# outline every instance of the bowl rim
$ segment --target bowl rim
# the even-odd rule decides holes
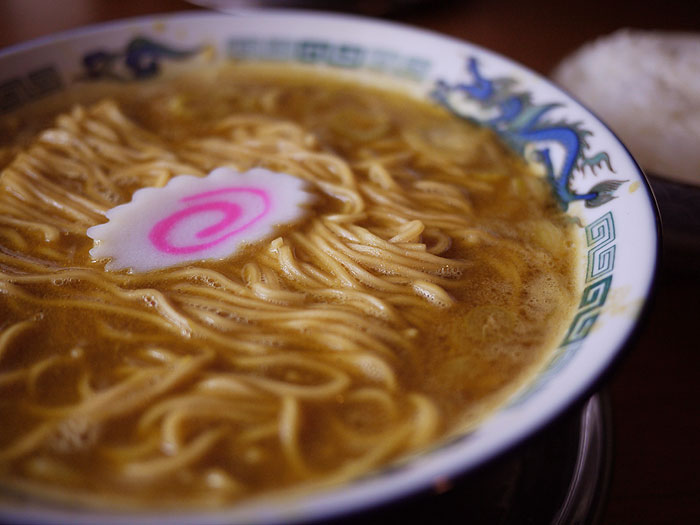
[[[657,201],[646,175],[624,144],[598,115],[566,90],[545,76],[508,57],[472,42],[430,30],[398,22],[353,14],[300,9],[268,8],[236,8],[230,11],[190,10],[135,16],[81,26],[17,43],[0,50],[0,61],[10,56],[54,45],[61,40],[69,41],[82,36],[97,35],[107,30],[127,29],[135,25],[174,20],[237,17],[300,17],[317,23],[324,20],[343,20],[362,25],[368,24],[381,28],[391,28],[415,35],[419,34],[442,43],[469,47],[490,58],[495,57],[515,71],[522,71],[552,88],[586,113],[604,128],[625,154],[630,165],[636,170],[654,221],[653,257],[641,307],[621,339],[596,374],[587,378],[583,385],[553,410],[539,416],[507,440],[501,441],[468,465],[442,462],[439,473],[440,478],[455,478],[472,473],[507,452],[515,450],[541,431],[580,406],[612,375],[639,338],[652,308],[658,285],[662,253],[662,223]],[[431,489],[437,474],[427,471],[416,479],[401,481],[390,490],[372,491],[377,479],[371,477],[328,489],[301,494],[302,499],[326,499],[305,507],[302,513],[290,515],[285,509],[293,498],[273,496],[273,513],[265,512],[252,522],[260,523],[283,519],[289,523],[308,522],[345,517],[402,500]],[[180,524],[209,523],[228,523],[232,520],[252,521],[249,512],[238,513],[239,505],[252,508],[257,512],[270,505],[265,498],[210,510],[189,509],[175,513],[167,508],[144,512],[137,510],[124,514],[111,511],[58,509],[48,502],[46,509],[22,509],[18,513],[10,509],[8,514],[0,501],[0,519],[10,519],[18,523],[36,523],[37,519],[56,523],[93,523],[96,517],[100,523],[157,523],[164,518]],[[355,503],[347,504],[349,490],[358,486],[366,488],[350,498]],[[430,449],[421,456],[435,456],[436,450]],[[378,477],[382,477],[386,470],[386,466],[377,469]]]

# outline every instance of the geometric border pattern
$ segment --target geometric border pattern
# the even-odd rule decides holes
[[[615,229],[612,214],[609,212],[589,225],[586,229],[586,238],[589,249],[586,277],[586,282],[589,282],[611,273],[614,267],[615,253]]]
[[[586,233],[587,247],[606,245],[615,240],[615,229],[613,217],[611,212],[608,212],[585,227]]]
[[[590,282],[601,277],[611,273],[614,267],[616,246],[612,243],[611,245],[596,247],[590,250],[588,254],[588,262],[587,267],[586,282]]]
[[[579,309],[572,322],[563,341],[562,347],[585,338],[592,328],[607,297],[612,279],[612,274],[602,279],[596,281],[585,288],[583,294]]]
[[[611,286],[615,259],[615,230],[612,212],[608,212],[585,227],[586,241],[589,249],[587,259],[586,280],[587,286],[584,288],[578,310],[571,324],[561,345],[563,347],[582,340],[589,334],[599,315],[600,311],[606,300]]]
[[[226,56],[232,59],[247,59],[267,61],[289,61],[310,64],[323,64],[346,69],[364,68],[416,81],[424,79],[431,67],[431,61],[420,57],[404,55],[384,49],[370,49],[355,44],[335,43],[322,40],[300,40],[241,38],[230,38],[226,44]]]
[[[29,72],[23,77],[15,77],[0,82],[0,115],[9,112],[21,106],[30,101],[35,100],[60,90],[65,86],[57,70],[51,66],[45,66]]]

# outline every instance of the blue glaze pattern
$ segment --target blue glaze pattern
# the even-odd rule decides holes
[[[191,57],[199,52],[200,48],[185,50],[173,48],[144,37],[135,37],[120,51],[96,50],[83,56],[83,65],[85,73],[84,79],[106,79],[123,81],[145,79],[157,76],[161,69],[160,62],[165,59],[180,60]],[[117,70],[123,66],[126,68],[124,73]]]
[[[522,156],[526,156],[526,148],[533,148],[535,160],[543,165],[555,196],[563,209],[567,210],[569,203],[582,200],[588,208],[598,207],[615,198],[615,191],[626,181],[608,180],[595,184],[586,193],[578,193],[571,188],[571,179],[575,172],[584,173],[588,167],[592,172],[604,165],[613,172],[608,154],[602,151],[587,157],[586,151],[589,147],[586,138],[591,132],[581,127],[580,123],[568,123],[564,121],[552,121],[546,118],[548,112],[562,105],[557,103],[535,104],[529,91],[515,91],[516,80],[508,77],[490,79],[483,75],[476,57],[469,57],[466,68],[472,82],[451,84],[443,80],[436,81],[431,97],[458,117],[469,120],[493,130],[512,148]],[[493,114],[481,119],[460,110],[460,104],[465,98],[478,104],[482,110]],[[554,167],[551,150],[554,144],[563,152],[563,159]]]

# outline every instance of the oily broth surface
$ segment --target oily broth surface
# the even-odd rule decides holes
[[[472,426],[537,370],[557,343],[576,295],[575,263],[576,245],[571,226],[552,199],[547,186],[489,132],[455,120],[440,109],[399,94],[310,74],[239,66],[179,79],[169,85],[155,82],[136,87],[91,86],[75,96],[86,104],[109,96],[135,125],[152,133],[169,152],[185,151],[193,137],[206,137],[221,119],[231,115],[251,115],[293,124],[305,132],[299,146],[343,159],[363,184],[382,186],[368,166],[380,158],[402,190],[421,180],[450,185],[468,202],[475,221],[437,254],[446,261],[458,261],[460,269],[448,264],[433,273],[450,280],[448,305],[426,288],[417,288],[409,302],[364,285],[361,291],[392,304],[402,319],[389,352],[362,348],[379,359],[351,369],[340,359],[352,381],[344,390],[326,399],[296,400],[293,395],[274,397],[257,378],[310,386],[324,384],[326,372],[272,363],[251,367],[244,357],[232,361],[223,341],[184,335],[163,322],[161,326],[107,307],[114,304],[153,314],[156,298],[121,303],[104,288],[89,308],[76,302],[92,294],[105,262],[90,260],[91,239],[74,231],[48,243],[34,230],[18,230],[27,241],[21,250],[6,226],[0,232],[4,288],[0,298],[0,326],[5,332],[28,320],[32,323],[10,338],[0,354],[0,487],[90,505],[214,506],[299,483],[342,482],[399,456],[418,450],[451,432]],[[118,384],[140,367],[156,370],[144,389],[170,377],[171,367],[157,368],[170,357],[178,367],[190,366],[189,356],[207,361],[172,388],[152,396],[155,403],[194,392],[193,386],[227,372],[260,396],[240,399],[230,411],[251,414],[250,420],[193,418],[177,427],[181,441],[174,445],[143,423],[148,404],[93,422],[69,417],[69,408]],[[315,339],[312,328],[239,318],[229,312],[213,312],[214,319],[260,326],[259,337],[245,335],[258,347],[333,363],[342,351],[342,336],[330,352],[326,340]],[[210,273],[183,275],[181,283],[200,284],[212,275],[223,275],[244,288],[252,278],[243,267],[250,261],[267,261],[270,243],[265,241],[227,260],[201,262],[182,269],[200,268]],[[317,190],[312,215],[277,234],[284,239],[313,229],[315,217],[342,213],[346,204],[342,196]],[[168,269],[135,277],[121,271],[119,285],[125,290],[160,290],[180,313],[188,303],[163,283]],[[297,307],[306,312],[345,308],[343,300],[309,293],[301,282],[280,278],[281,288],[303,298]],[[1,145],[0,159],[7,164],[32,143],[33,134],[17,119],[9,123],[19,140]],[[230,160],[241,169],[260,166],[284,172],[284,166],[256,144],[256,154]],[[164,461],[190,453],[194,458],[164,477],[142,474],[142,466],[160,468]],[[46,264],[51,279],[18,279],[34,261],[50,261],[58,252],[66,257]],[[406,242],[405,250],[430,249],[442,241],[427,231]],[[380,362],[391,365],[396,385],[383,395],[377,387]],[[137,179],[120,186],[113,205],[125,202],[143,184]],[[221,157],[202,155],[191,161],[204,172],[220,166]],[[450,210],[447,196],[437,193],[431,214]],[[368,269],[372,275],[392,277],[393,267],[379,263]],[[356,219],[354,226],[382,233],[371,217]],[[65,269],[88,269],[90,278],[61,276]],[[16,453],[19,442],[38,441],[29,453]],[[348,329],[364,335],[376,325],[350,325]],[[418,440],[393,432],[413,425]],[[231,137],[245,141],[246,125],[231,131]],[[295,256],[309,264],[313,258],[297,246]],[[281,341],[265,334],[278,329],[287,337]],[[80,191],[80,184],[58,180],[72,191]],[[48,420],[53,426],[43,436],[39,430]],[[332,274],[333,267],[316,262],[321,270]],[[214,278],[209,284],[216,292],[223,288]],[[236,331],[223,330],[225,337],[236,338]],[[246,435],[241,443],[227,435]],[[13,258],[29,262],[12,266]],[[216,322],[206,327],[218,334]]]

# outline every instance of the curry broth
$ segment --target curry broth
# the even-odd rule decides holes
[[[326,324],[338,347],[332,349],[301,321],[288,322],[286,309],[275,319],[241,318],[225,308],[194,319],[217,337],[236,339],[235,322],[242,328],[241,341],[269,349],[270,354],[289,353],[324,363],[341,363],[351,384],[326,399],[275,397],[269,382],[318,387],[329,381],[327,371],[309,366],[253,365],[226,347],[226,341],[194,333],[183,336],[163,322],[132,316],[127,311],[159,316],[153,296],[141,301],[123,300],[98,283],[105,262],[90,260],[91,238],[70,231],[48,242],[37,229],[16,229],[25,241],[15,239],[5,223],[0,230],[1,271],[0,336],[28,319],[32,323],[7,339],[0,355],[0,484],[12,490],[92,505],[196,506],[222,504],[301,483],[342,481],[424,448],[450,433],[471,428],[541,368],[560,338],[577,296],[577,244],[572,225],[555,203],[548,186],[490,132],[456,120],[441,109],[399,93],[314,74],[235,66],[166,83],[153,82],[138,86],[92,86],[80,88],[85,105],[109,96],[132,123],[156,137],[164,149],[178,156],[194,138],[207,137],[225,116],[253,115],[267,123],[291,122],[304,132],[297,147],[341,158],[356,175],[363,199],[380,208],[381,181],[370,166],[378,158],[402,191],[414,191],[418,180],[437,184],[404,199],[407,204],[446,184],[453,189],[437,195],[424,215],[435,223],[404,247],[404,254],[423,253],[448,241],[438,255],[450,263],[430,275],[448,281],[451,304],[443,305],[433,297],[420,303],[360,284],[355,288],[389,305],[398,317],[391,335],[380,335],[377,350],[367,346],[376,324],[382,330],[392,324],[377,313],[367,325]],[[164,287],[168,268],[132,278],[124,271],[116,278],[120,291],[160,290],[178,313],[189,313],[188,295],[176,294],[217,274],[246,286],[245,264],[252,260],[266,268],[269,246],[267,240],[223,261],[206,261],[186,266],[211,272],[178,278],[177,288]],[[148,390],[200,357],[207,361],[175,386],[93,423],[69,415],[71,408],[129,380]],[[148,411],[154,403],[188,395],[193,399],[224,373],[234,378],[241,391],[229,414],[203,413],[184,422]],[[347,299],[338,300],[329,292],[317,293],[279,271],[280,289],[297,294],[301,316],[348,314]],[[255,149],[259,156],[231,161],[281,171],[289,167],[276,157],[288,132],[278,132],[267,146],[242,123],[230,136]],[[312,214],[292,228],[281,228],[275,237],[294,240],[295,232],[311,231],[316,218],[342,213],[347,204],[342,196],[317,190]],[[319,275],[333,274],[335,266],[319,259],[300,241],[291,252],[302,268],[314,266]],[[15,117],[17,142],[3,145],[7,166],[36,140]],[[458,203],[467,202],[475,218],[460,230],[440,215],[454,212],[450,191]],[[397,429],[434,416],[424,442],[406,436],[394,447]],[[139,470],[144,464],[157,469],[180,454],[192,458],[164,478]],[[61,170],[42,166],[52,181],[79,194],[86,183],[80,176],[61,180]],[[380,234],[391,229],[374,216],[368,203],[368,212],[351,226]],[[371,274],[398,286],[408,282],[380,263],[366,264]],[[113,205],[126,202],[142,183],[137,178],[120,185]],[[389,365],[396,384],[379,393],[379,379]],[[203,172],[217,167],[217,158],[196,157]],[[355,342],[365,351],[353,364],[338,355],[352,355]],[[162,437],[170,420],[177,443]],[[38,263],[45,278],[25,278]],[[28,453],[15,452],[31,439],[38,443]],[[139,370],[152,370],[154,379],[140,381]],[[216,394],[212,407],[234,394]],[[226,287],[211,281],[212,295]],[[130,404],[126,388],[119,401]],[[55,426],[40,434],[47,421]]]

